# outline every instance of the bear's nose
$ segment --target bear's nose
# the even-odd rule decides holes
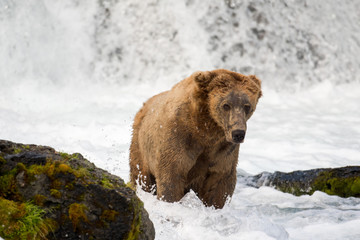
[[[243,141],[245,137],[245,131],[243,130],[234,130],[232,133],[232,138],[234,142],[239,143]]]

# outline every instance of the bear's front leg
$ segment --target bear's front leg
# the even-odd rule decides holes
[[[230,198],[234,191],[236,183],[236,173],[234,170],[232,173],[226,174],[213,173],[206,179],[203,187],[199,193],[199,197],[203,202],[207,206],[213,206],[216,208],[223,208],[224,205],[229,196]]]
[[[173,154],[176,151],[169,151],[171,154],[166,154],[161,157],[162,161],[160,161],[156,175],[156,179],[157,197],[162,200],[169,202],[175,202],[180,200],[184,196],[187,184],[187,175],[190,170],[194,165],[198,154],[189,155],[191,154],[186,155],[186,153],[179,151],[179,149],[184,149],[180,147],[177,151],[177,154]]]
[[[157,151],[160,153],[157,157],[157,165],[152,169],[156,169],[155,176],[156,180],[157,196],[158,198],[168,202],[172,202],[179,201],[184,196],[187,185],[187,179],[189,171],[193,168],[199,156],[203,151],[203,147],[193,138],[192,134],[181,130],[179,125],[177,133],[169,133],[170,139],[166,140],[167,144]]]
[[[158,178],[160,179],[157,179],[157,195],[158,199],[168,202],[174,202],[178,201],[184,196],[185,190],[185,182],[184,178],[177,173],[175,172],[168,172],[163,175]]]

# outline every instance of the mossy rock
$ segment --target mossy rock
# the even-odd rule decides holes
[[[314,181],[313,189],[316,190],[322,191],[330,195],[336,195],[342,197],[360,197],[360,167],[344,167],[346,168],[331,169],[321,172]]]
[[[0,210],[0,219],[7,219],[0,229],[0,236],[6,239],[84,239],[154,239],[155,233],[154,228],[142,203],[131,188],[127,187],[122,179],[96,167],[94,164],[83,158],[81,154],[69,154],[57,152],[49,147],[19,144],[7,141],[0,140],[0,205],[8,204],[9,209],[14,209],[10,215]],[[37,218],[27,228],[21,221],[23,216],[32,216],[30,211],[25,211],[25,206],[31,206],[33,210],[37,210]]]
[[[307,194],[311,195],[316,191],[321,191],[331,195],[336,195],[342,197],[360,197],[360,166],[346,166],[348,167],[335,168],[317,169],[302,171],[296,171],[288,173],[279,172],[271,173],[262,173],[253,177],[249,177],[248,181],[249,185],[258,187],[263,186],[271,186],[281,191],[293,194],[297,196]]]

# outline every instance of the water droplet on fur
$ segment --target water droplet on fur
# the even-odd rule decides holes
[[[160,128],[162,128],[162,125],[160,125]]]

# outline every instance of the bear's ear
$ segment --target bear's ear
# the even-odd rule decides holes
[[[258,97],[259,99],[262,95],[261,86],[261,80],[259,79],[254,75],[249,75],[249,78],[257,85],[259,93]]]
[[[195,82],[199,87],[200,89],[205,90],[206,90],[209,84],[213,78],[215,76],[209,71],[200,71],[193,73],[192,76]]]
[[[261,87],[261,80],[259,79],[254,75],[249,75],[249,78],[253,80],[253,82],[257,84],[259,87],[260,89]]]

